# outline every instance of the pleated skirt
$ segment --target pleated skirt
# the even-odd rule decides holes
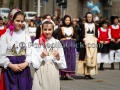
[[[57,64],[52,61],[45,61],[47,62],[43,61],[39,69],[36,70],[34,76],[32,90],[60,90],[60,85],[59,74],[59,70]]]

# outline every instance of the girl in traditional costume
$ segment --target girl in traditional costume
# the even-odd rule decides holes
[[[111,70],[115,69],[114,68],[114,62],[120,62],[120,27],[118,23],[118,17],[114,17],[111,22],[112,25],[109,27],[110,31],[110,36],[111,40],[110,45],[110,58],[111,66]]]
[[[33,67],[36,69],[35,72],[33,81],[33,85],[32,90],[60,90],[60,86],[59,73],[59,69],[63,69],[66,68],[66,64],[65,60],[64,53],[61,43],[57,39],[53,38],[52,34],[54,30],[54,26],[52,22],[48,21],[45,21],[42,25],[42,33],[39,39],[36,39],[34,42],[32,52],[32,61]]]
[[[74,76],[75,74],[76,59],[75,48],[76,50],[75,42],[76,42],[75,38],[76,39],[75,31],[73,27],[72,28],[72,24],[71,17],[69,15],[65,15],[63,19],[63,20],[62,24],[63,22],[62,28],[61,26],[58,32],[58,37],[61,42],[62,43],[64,47],[65,59],[67,64],[67,68],[63,70],[60,70],[61,78],[62,79],[74,79],[70,76]]]
[[[97,61],[97,63],[100,63],[100,70],[104,70],[103,65],[105,63],[110,63],[109,54],[109,50],[110,50],[109,46],[110,40],[110,36],[108,26],[108,22],[105,20],[103,20],[101,24],[103,26],[99,28],[98,29],[98,44],[99,42],[98,48]]]
[[[94,79],[90,76],[93,75],[97,74],[97,27],[95,25],[93,21],[93,16],[91,12],[87,12],[85,17],[86,19],[86,23],[83,24],[81,31],[81,39],[83,40],[81,44],[80,45],[80,50],[79,61],[80,59],[78,66],[78,70],[80,74],[84,74],[85,75],[85,79]]]
[[[5,34],[1,36],[1,43],[2,41],[1,50],[2,48],[1,53],[0,60],[4,60],[5,62],[3,65],[5,69],[4,76],[5,74],[5,82],[6,90],[31,90],[32,86],[32,81],[31,74],[30,70],[29,63],[31,63],[31,48],[28,46],[31,41],[31,40],[28,34],[27,34],[21,29],[23,21],[24,21],[24,14],[19,9],[15,8],[10,11],[9,17],[10,21],[8,25],[8,29]]]

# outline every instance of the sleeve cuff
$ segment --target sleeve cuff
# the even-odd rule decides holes
[[[53,61],[57,63],[58,64],[62,63],[61,59],[59,60],[58,60],[54,57]]]
[[[4,69],[7,69],[9,63],[10,64],[12,62],[6,62],[8,63],[4,64]]]

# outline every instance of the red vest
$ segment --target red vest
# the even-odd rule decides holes
[[[120,39],[120,25],[119,28],[117,29],[112,28],[112,26],[110,26],[111,32],[111,38],[116,39]]]
[[[3,30],[0,30],[0,37],[6,32],[6,28],[5,25]]]
[[[98,29],[99,33],[98,42],[102,41],[106,41],[110,42],[110,40],[108,38],[108,28],[106,31],[102,31],[101,28]]]

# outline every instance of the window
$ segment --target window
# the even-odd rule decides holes
[[[109,7],[109,3],[108,5],[109,1],[108,0],[104,0],[103,3],[104,8],[105,7]]]
[[[3,13],[9,13],[10,10],[6,10],[8,9],[4,10],[6,9],[2,10]]]
[[[32,13],[27,15],[29,16],[27,17],[32,17],[36,15],[34,12],[34,14]]]

